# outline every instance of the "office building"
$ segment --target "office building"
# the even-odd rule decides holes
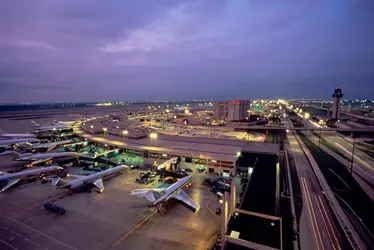
[[[332,96],[333,98],[332,114],[332,118],[335,119],[340,119],[341,100],[341,99],[343,96],[342,89],[340,88],[336,88]]]
[[[215,102],[213,105],[213,109],[214,113],[213,117],[217,119],[227,119],[228,115],[228,102],[226,101],[221,101],[219,102]]]
[[[249,115],[248,110],[249,112],[250,102],[247,100],[233,100],[228,103],[228,118],[227,116],[228,121],[241,121],[246,120],[246,119]]]

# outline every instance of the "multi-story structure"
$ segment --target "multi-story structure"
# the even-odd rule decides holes
[[[246,119],[249,115],[248,111],[250,106],[250,102],[247,100],[233,100],[229,102],[228,107],[228,115],[227,119],[230,121],[241,121]]]
[[[234,100],[230,101],[222,101],[214,103],[213,109],[214,111],[214,118],[219,119],[225,119],[229,121],[242,121],[246,119],[249,115],[248,111],[250,106],[250,102],[247,100]]]
[[[213,117],[217,119],[227,119],[228,117],[228,111],[229,103],[226,101],[221,101],[213,104],[213,109],[214,113]]]
[[[340,119],[341,100],[341,99],[343,96],[342,89],[340,88],[336,88],[332,96],[333,97],[332,114],[332,118],[335,119]]]

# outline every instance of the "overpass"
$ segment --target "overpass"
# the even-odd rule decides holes
[[[235,128],[236,131],[249,131],[262,132],[266,131],[273,132],[297,131],[303,131],[307,130],[312,131],[319,131],[323,132],[327,131],[334,132],[342,132],[363,133],[372,133],[374,136],[374,127],[372,128],[330,128],[304,127],[277,127],[257,126],[249,126],[247,127]]]

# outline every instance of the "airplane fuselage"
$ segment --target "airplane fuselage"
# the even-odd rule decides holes
[[[181,179],[166,189],[164,193],[157,198],[151,205],[151,206],[155,206],[161,203],[165,202],[171,198],[172,198],[172,195],[179,190],[184,188],[187,184],[191,182],[192,177],[190,176],[186,176]]]
[[[57,153],[53,153],[35,154],[31,154],[21,155],[13,160],[18,161],[31,161],[36,160],[47,159],[51,158],[52,159],[70,157],[75,157],[79,156],[79,154],[75,152],[61,152]]]
[[[36,137],[35,135],[30,133],[20,134],[6,133],[2,133],[4,134],[0,134],[0,137],[7,138],[27,138]]]
[[[68,144],[74,142],[71,140],[65,140],[61,141],[45,143],[36,144],[31,146],[30,149],[41,148],[57,147],[58,146]]]
[[[8,180],[19,179],[27,176],[50,172],[60,170],[64,168],[57,166],[52,166],[50,167],[41,168],[37,169],[27,170],[16,173],[8,173],[1,175],[0,176],[0,181]]]
[[[35,128],[36,131],[41,131],[39,132],[46,131],[50,131],[60,129],[64,130],[65,129],[71,129],[72,127],[68,125],[62,124],[55,124],[57,125],[44,126],[40,126]]]
[[[85,184],[91,183],[96,180],[100,179],[109,175],[115,174],[127,168],[123,165],[120,166],[117,166],[113,168],[109,169],[99,172],[73,180],[66,183],[60,188],[68,188],[75,189]]]
[[[29,143],[34,142],[39,142],[39,139],[35,138],[21,138],[17,139],[12,139],[4,140],[0,140],[0,147],[8,146],[16,144],[24,143],[29,142]]]

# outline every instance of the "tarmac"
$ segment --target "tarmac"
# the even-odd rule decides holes
[[[188,195],[202,207],[197,213],[193,213],[179,203],[171,200],[166,203],[165,210],[162,215],[148,206],[148,201],[129,195],[132,190],[138,188],[148,188],[160,185],[159,183],[146,185],[134,183],[142,170],[132,170],[108,180],[104,180],[105,192],[97,193],[94,188],[90,191],[73,192],[66,190],[58,190],[49,183],[43,184],[38,181],[31,183],[27,183],[11,188],[0,195],[0,250],[43,249],[90,249],[94,250],[115,249],[206,249],[210,247],[219,231],[219,217],[212,212],[217,208],[217,200],[207,187],[201,184],[206,175],[202,173],[192,173],[193,177],[192,186],[184,190]],[[43,203],[49,202],[66,209],[66,215],[60,216],[44,209]]]

